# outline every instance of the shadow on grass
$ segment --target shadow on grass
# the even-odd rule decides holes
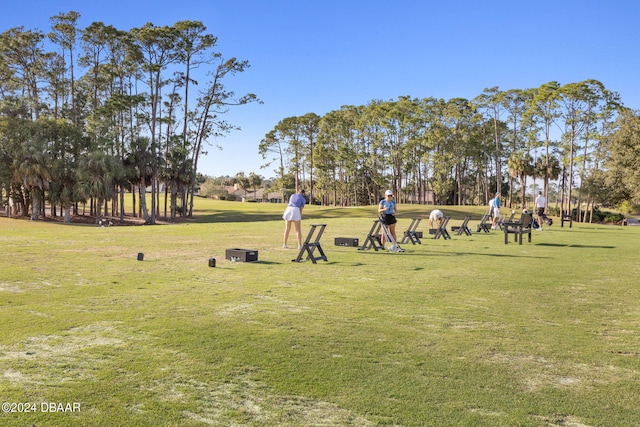
[[[195,216],[192,222],[197,223],[223,223],[238,222],[242,223],[264,221],[271,221],[282,220],[282,214],[270,212],[252,212],[230,211],[222,211],[203,215],[199,215]]]
[[[409,252],[399,253],[391,253],[386,251],[370,252],[361,251],[360,253],[368,255],[380,254],[382,255],[408,257],[418,257],[422,258],[437,257],[445,257],[466,255],[505,258],[548,259],[552,257],[546,256],[517,255],[511,254],[480,253],[478,252],[463,252],[441,253],[413,253]]]
[[[233,222],[242,223],[268,221],[282,221],[282,213],[278,212],[260,212],[256,211],[252,212],[234,211],[221,211],[219,212],[195,216],[192,222],[197,223],[226,223]],[[335,210],[328,210],[326,211],[317,211],[310,215],[305,215],[303,219],[306,223],[310,224],[325,219],[338,218],[344,216]]]
[[[287,205],[282,204],[282,210],[274,211],[271,206],[263,207],[258,204],[252,204],[251,209],[245,210],[229,204],[230,209],[220,210],[194,210],[194,218],[188,222],[203,223],[251,222],[262,221],[275,221],[282,220],[282,213]],[[368,218],[375,220],[375,213],[370,206],[341,208],[314,206],[305,210],[303,220],[307,223],[316,222],[320,220],[344,217],[355,218]],[[397,219],[405,221],[418,217],[427,219],[431,209],[420,205],[403,205],[403,212]],[[461,220],[469,213],[465,210],[448,209],[445,213],[455,220]],[[476,214],[478,220],[482,217]]]
[[[612,246],[590,245],[570,244],[548,243],[538,243],[537,246],[559,247],[581,248],[590,248],[609,249],[613,249],[617,247]]]

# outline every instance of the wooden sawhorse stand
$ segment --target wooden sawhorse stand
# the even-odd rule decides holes
[[[312,224],[311,228],[297,257],[291,261],[296,262],[300,262],[310,260],[315,264],[319,260],[327,261],[327,257],[321,247],[320,240],[326,227],[326,224]],[[313,241],[311,241],[313,237],[317,227],[320,227]],[[314,251],[318,249],[320,256],[314,256]],[[307,255],[306,259],[302,259],[306,251]]]
[[[409,241],[413,244],[421,244],[420,239],[416,230],[419,224],[420,224],[421,218],[413,218],[411,223],[408,229],[404,233],[403,237],[400,243],[404,244]]]
[[[444,216],[442,222],[436,229],[435,228],[433,240],[434,239],[438,239],[442,236],[444,240],[451,239],[451,237],[448,232],[446,228],[449,220],[450,220],[450,217]]]
[[[382,250],[386,249],[382,243],[380,229],[381,231],[381,224],[379,220],[374,220],[374,222],[369,233],[364,242],[362,247],[358,248],[358,250],[367,250],[371,248],[375,249],[375,251]]]
[[[451,228],[452,232],[456,232],[456,235],[460,235],[465,234],[468,236],[471,236],[471,232],[468,226],[468,223],[470,219],[470,216],[465,216],[464,220],[460,226],[452,226]]]

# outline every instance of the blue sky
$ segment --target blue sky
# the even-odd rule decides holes
[[[102,2],[86,0],[45,0],[17,1],[1,0],[3,12],[0,16],[0,32],[17,26],[48,31],[50,16],[73,10],[81,13],[80,28],[98,20],[126,31],[150,21],[156,25],[170,25],[181,20],[200,20],[218,40],[218,51],[225,56],[248,60],[252,67],[225,83],[238,94],[256,93],[265,103],[238,107],[230,112],[227,119],[242,129],[212,143],[222,146],[222,151],[211,147],[199,170],[213,176],[255,172],[267,177],[275,176],[271,168],[260,169],[264,161],[258,153],[258,143],[282,118],[314,112],[320,116],[343,105],[363,105],[374,99],[389,100],[405,95],[418,98],[474,98],[486,88],[497,86],[502,90],[532,88],[553,80],[564,84],[590,79],[600,80],[609,90],[618,92],[627,107],[640,109],[640,33],[637,29],[640,16],[640,2],[633,0],[585,1],[569,0],[505,1],[501,0],[470,1],[396,0],[193,0],[171,1],[113,0]]]

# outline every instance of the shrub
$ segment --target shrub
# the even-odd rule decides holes
[[[629,201],[623,201],[618,208],[622,213],[636,215],[640,214],[640,204],[635,204]]]
[[[625,218],[623,214],[607,212],[603,212],[604,216],[602,222],[610,224],[614,224],[621,223],[624,218]]]
[[[547,212],[549,216],[559,216],[560,214],[560,208],[558,207],[553,207],[549,206],[547,209]]]

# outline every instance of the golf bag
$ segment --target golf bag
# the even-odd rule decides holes
[[[553,224],[553,220],[545,214],[541,215],[541,220],[542,218],[543,222],[549,226],[551,226]]]
[[[388,251],[395,252],[406,252],[399,245],[396,240],[391,233],[389,229],[387,224],[385,223],[384,216],[380,216],[379,221],[380,224],[385,237],[385,240],[392,244]]]

